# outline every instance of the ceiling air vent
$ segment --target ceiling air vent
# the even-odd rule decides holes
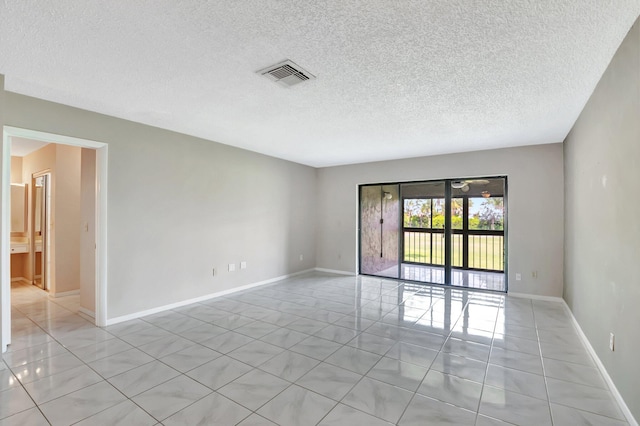
[[[309,80],[315,79],[315,76],[290,60],[285,61],[268,67],[257,72],[257,73],[262,75],[282,86],[289,87],[303,82]]]

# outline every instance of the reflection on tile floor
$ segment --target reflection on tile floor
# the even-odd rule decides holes
[[[500,272],[496,272],[475,270],[467,270],[452,268],[452,285],[458,287],[498,291],[505,292],[505,284],[504,273]],[[400,279],[425,283],[440,284],[445,284],[444,267],[415,264],[408,264],[402,263],[400,273]],[[396,278],[398,275],[398,268],[395,266],[376,273],[375,275],[383,277]]]
[[[380,424],[418,425],[431,424],[481,425],[518,424],[529,425],[628,424],[597,368],[580,341],[562,304],[458,289],[409,284],[372,277],[350,277],[313,273],[226,297],[222,297],[100,329],[78,312],[79,296],[49,299],[44,292],[30,285],[14,285],[12,291],[13,342],[0,365],[0,424],[114,424],[329,425]]]

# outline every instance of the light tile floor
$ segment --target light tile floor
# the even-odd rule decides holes
[[[346,277],[314,273],[225,297],[218,298],[101,329],[93,326],[78,310],[78,296],[50,300],[43,291],[28,285],[17,285],[12,289],[13,343],[0,364],[0,425],[101,425],[195,425],[385,425],[494,425],[511,424],[536,425],[627,424],[596,366],[581,343],[565,309],[560,303],[512,298],[499,294],[411,284],[371,277]]]
[[[456,268],[452,268],[452,285],[458,287],[506,292],[505,281],[503,272],[496,272],[476,270],[465,270]],[[434,266],[415,264],[410,264],[402,263],[400,270],[400,278],[404,280],[424,283],[441,284],[445,284],[445,272],[443,266]],[[390,278],[398,278],[398,267],[394,266],[383,270],[377,273],[372,273],[371,275]]]

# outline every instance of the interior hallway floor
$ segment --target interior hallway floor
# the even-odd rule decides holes
[[[78,314],[78,296],[50,299],[40,290],[27,284],[12,287],[13,342],[0,365],[0,425],[135,425],[317,425],[499,425],[510,424],[535,425],[624,425],[624,416],[571,323],[570,316],[561,303],[508,297],[500,294],[413,284],[370,277],[351,277],[312,273],[228,296],[214,299],[100,329]]]

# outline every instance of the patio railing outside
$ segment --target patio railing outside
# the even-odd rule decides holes
[[[467,233],[457,230],[452,230],[452,259],[451,266],[456,267],[464,267],[464,237],[468,237],[468,268],[496,271],[504,271],[504,231],[467,231]],[[445,261],[444,254],[444,230],[434,230],[414,229],[410,230],[404,229],[404,262],[417,263],[432,265],[444,265]]]

